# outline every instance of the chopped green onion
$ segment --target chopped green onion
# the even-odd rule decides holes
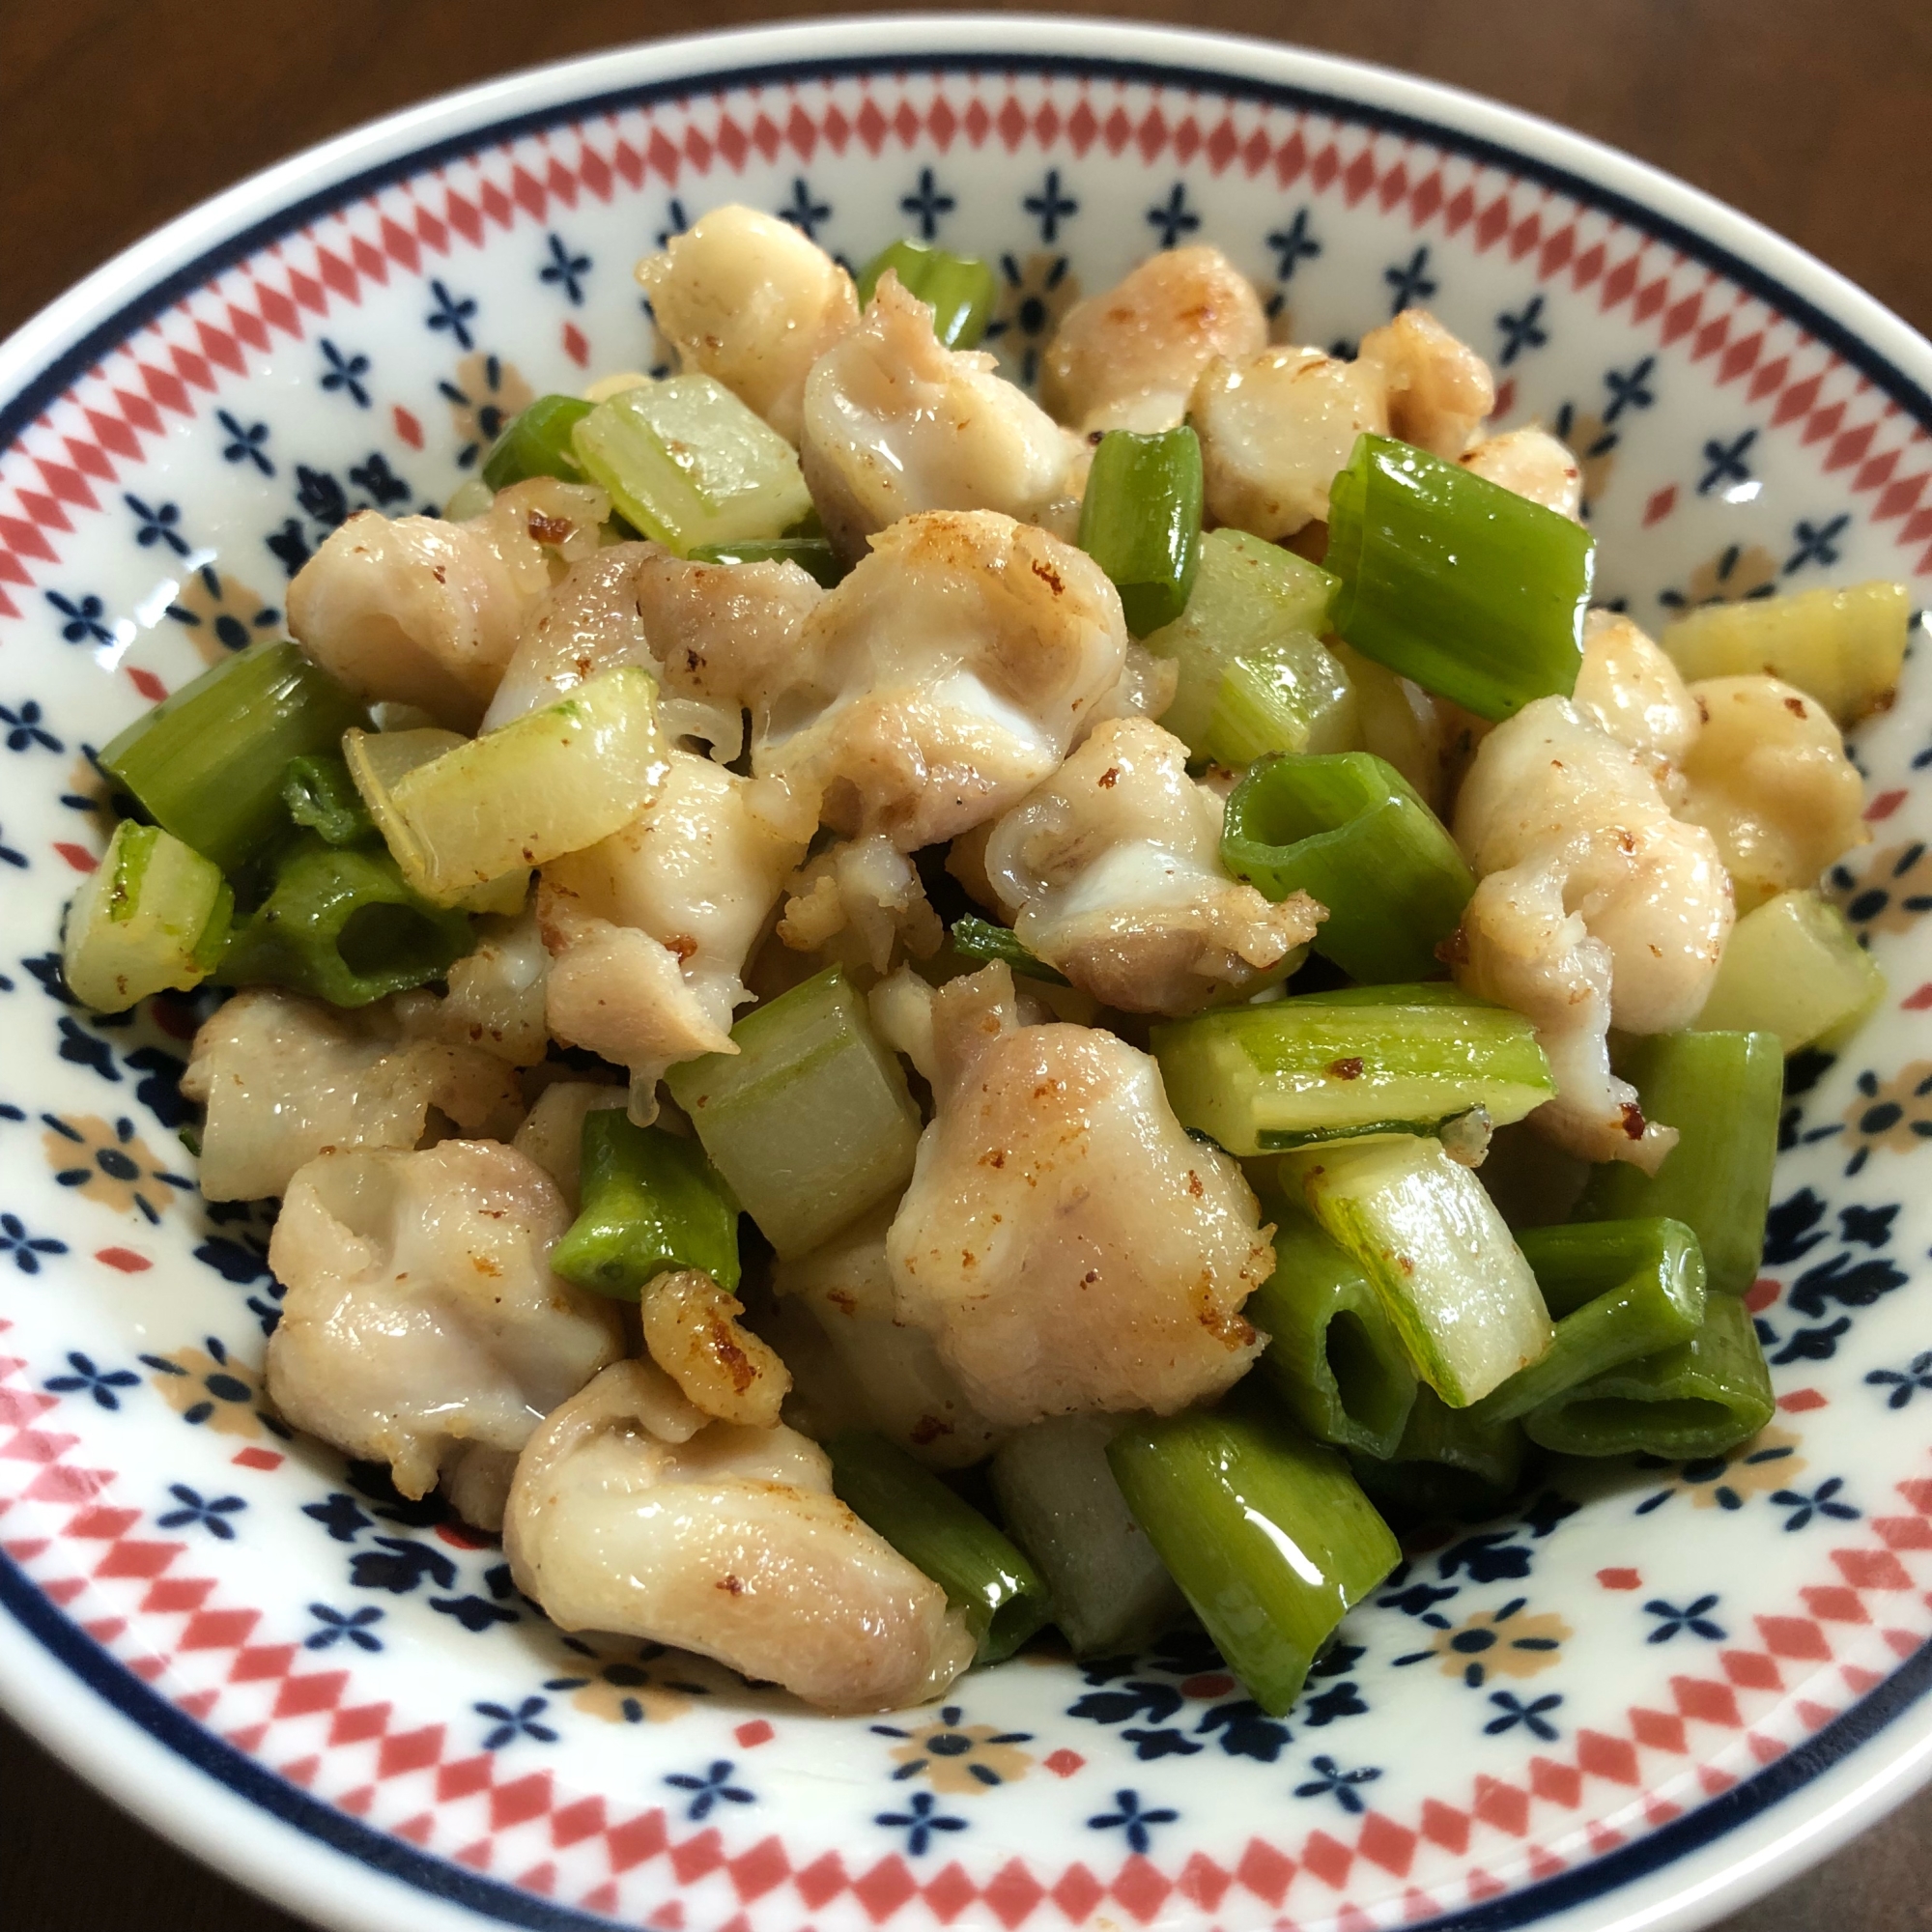
[[[571,435],[576,424],[590,413],[594,405],[576,397],[553,393],[536,398],[513,418],[491,448],[481,467],[481,479],[493,493],[532,477],[547,476],[581,483],[583,472],[575,453]]]
[[[1198,756],[1208,756],[1214,708],[1226,670],[1236,659],[1264,654],[1290,638],[1323,632],[1337,582],[1327,572],[1286,550],[1240,531],[1220,528],[1202,537],[1193,590],[1177,620],[1145,639],[1151,653],[1179,664],[1177,695],[1160,722]],[[1310,680],[1312,734],[1308,750],[1346,749],[1346,742],[1328,742],[1348,717],[1347,693],[1335,691],[1330,671]],[[1326,702],[1315,706],[1314,694],[1329,679]]]
[[[330,845],[352,845],[376,837],[375,824],[355,786],[346,762],[337,752],[304,755],[290,761],[282,782],[282,800],[295,824],[312,830]]]
[[[1597,1166],[1574,1213],[1577,1220],[1675,1219],[1689,1226],[1699,1240],[1712,1294],[1743,1295],[1756,1277],[1769,1208],[1782,1094],[1782,1055],[1777,1037],[1770,1033],[1696,1032],[1643,1038],[1619,1071],[1637,1089],[1644,1117],[1677,1128],[1680,1138],[1653,1179],[1626,1162]]]
[[[857,294],[862,307],[869,303],[880,277],[891,269],[907,292],[933,309],[935,334],[943,346],[955,350],[972,350],[983,339],[999,287],[992,270],[985,262],[907,239],[891,243],[868,263],[858,277]]]
[[[696,546],[689,554],[692,561],[732,565],[764,561],[796,563],[828,589],[836,585],[846,573],[846,567],[824,537],[782,536],[778,538]]]
[[[100,766],[131,793],[149,817],[226,872],[236,869],[287,826],[281,787],[291,757],[336,751],[345,731],[366,719],[360,703],[289,641],[252,645],[193,679],[120,733],[100,754]]]
[[[1550,1350],[1541,1360],[1520,1371],[1475,1406],[1474,1414],[1496,1422],[1518,1419],[1577,1383],[1690,1338],[1703,1321],[1706,1302],[1705,1268],[1694,1234],[1680,1221],[1656,1219],[1577,1224],[1520,1231],[1518,1240],[1556,1322]]]
[[[608,491],[615,506],[636,529],[685,557],[695,548],[779,537],[813,507],[793,447],[734,394],[708,375],[686,374],[626,390],[595,406],[572,430],[572,447],[586,475]]]
[[[436,905],[412,891],[389,852],[331,845],[313,832],[303,832],[274,855],[269,894],[253,913],[235,923],[213,976],[225,985],[279,984],[339,1006],[352,1009],[441,978],[473,945],[467,916]]]
[[[1814,696],[1844,728],[1890,703],[1898,683],[1912,618],[1911,595],[1904,584],[1877,580],[1844,588],[1822,587],[1795,594],[1714,604],[1690,611],[1664,628],[1659,640],[1688,681],[1765,671]]]
[[[1493,1515],[1519,1483],[1524,1456],[1524,1436],[1520,1423],[1490,1420],[1477,1409],[1450,1408],[1426,1385],[1420,1388],[1401,1440],[1392,1456],[1380,1462],[1357,1455],[1350,1459],[1357,1479],[1378,1508],[1410,1525],[1452,1520],[1477,1520]]]
[[[1107,1461],[1106,1448],[1122,1424],[1117,1417],[1084,1414],[1051,1418],[1011,1433],[995,1452],[989,1469],[999,1506],[1011,1535],[1032,1558],[1049,1587],[1051,1617],[1077,1657],[1135,1655],[1184,1615],[1184,1601],[1147,1535],[1131,1515]]]
[[[1379,1139],[1338,1144],[1283,1158],[1283,1187],[1299,1185],[1316,1219],[1354,1258],[1378,1293],[1418,1373],[1451,1406],[1467,1406],[1546,1353],[1552,1328],[1534,1276],[1476,1175],[1452,1160],[1437,1142],[1418,1139]]]
[[[1556,1453],[1596,1457],[1647,1453],[1677,1462],[1722,1455],[1752,1436],[1770,1421],[1776,1406],[1751,1314],[1736,1295],[1713,1294],[1707,1302],[1703,1324],[1690,1339],[1572,1386],[1528,1414],[1523,1425],[1534,1442]]]
[[[837,1496],[915,1566],[942,1587],[952,1605],[962,1609],[978,1646],[976,1662],[990,1663],[1007,1658],[1048,1621],[1048,1589],[1028,1558],[987,1520],[900,1448],[876,1435],[838,1435],[827,1445]]]
[[[1117,586],[1129,632],[1141,639],[1177,621],[1188,603],[1199,562],[1203,499],[1202,457],[1196,431],[1183,427],[1147,435],[1121,430],[1107,432],[1095,449],[1081,507],[1078,543]]]
[[[804,1254],[908,1181],[921,1124],[896,1056],[877,1041],[863,998],[836,966],[753,1009],[731,1030],[736,1053],[708,1055],[669,1068],[665,1080],[727,1184],[781,1258]]]
[[[1698,1030],[1773,1033],[1786,1055],[1820,1040],[1830,1045],[1851,1034],[1886,995],[1885,978],[1841,913],[1812,891],[1779,893],[1739,919],[1730,935],[1715,981],[1697,1022]]]
[[[1259,763],[1236,786],[1226,804],[1222,860],[1234,876],[1247,880],[1277,903],[1298,889],[1307,892],[1329,911],[1312,944],[1353,979],[1366,982],[1428,980],[1441,974],[1436,949],[1455,932],[1474,886],[1473,876],[1449,833],[1395,767],[1366,752],[1277,758]]]
[[[598,673],[558,701],[467,742],[437,731],[347,734],[343,750],[358,790],[411,884],[427,897],[446,905],[507,875],[590,845],[630,824],[660,791],[668,768],[656,717],[656,681],[639,666],[621,665]]]
[[[1237,768],[1274,753],[1330,753],[1354,748],[1358,707],[1353,681],[1336,657],[1313,633],[1293,631],[1228,663],[1217,689],[1202,751],[1213,762]]]
[[[618,1109],[598,1109],[584,1114],[581,1128],[580,1213],[549,1256],[552,1270],[574,1285],[615,1298],[638,1300],[644,1286],[661,1273],[696,1268],[730,1293],[740,1281],[737,1205],[696,1143],[658,1127],[639,1127]]]
[[[234,895],[217,867],[162,829],[125,821],[117,825],[105,854],[76,895],[69,911],[62,948],[62,973],[69,989],[83,1007],[98,1012],[119,1012],[158,991],[190,989],[205,980],[228,931]]]
[[[1400,1559],[1398,1545],[1335,1451],[1311,1441],[1290,1423],[1238,1399],[1218,1408],[1132,1423],[1110,1443],[1107,1457],[1126,1501],[1228,1663],[1265,1712],[1280,1717],[1293,1705],[1313,1661],[1348,1610],[1376,1587]]]
[[[1334,627],[1351,646],[1425,688],[1489,719],[1506,718],[1539,696],[1572,693],[1580,662],[1582,623],[1592,583],[1594,543],[1581,526],[1459,465],[1385,437],[1364,435],[1331,488],[1327,562],[1344,580],[1334,607]]]
[[[1245,1316],[1271,1338],[1258,1367],[1303,1427],[1320,1441],[1382,1459],[1395,1453],[1416,1397],[1417,1379],[1377,1293],[1355,1261],[1296,1206],[1264,1202],[1264,1211],[1275,1219],[1275,1272],[1243,1307]]]
[[[1551,1097],[1555,1088],[1530,1021],[1507,1009],[1458,998],[1401,1001],[1419,987],[1388,987],[1391,999],[1372,1004],[1314,993],[1254,1006],[1225,1008],[1152,1028],[1150,1038],[1170,1102],[1183,1125],[1207,1133],[1227,1151],[1244,1156],[1377,1134],[1418,1134],[1481,1106],[1494,1125],[1515,1122]]]
[[[1009,928],[969,914],[958,919],[949,930],[949,939],[953,951],[968,958],[986,962],[1005,961],[1015,974],[1063,987],[1070,983],[1063,975],[1035,956]]]

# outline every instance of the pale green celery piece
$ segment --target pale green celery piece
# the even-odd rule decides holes
[[[1271,753],[1326,753],[1348,751],[1360,744],[1360,723],[1354,686],[1337,658],[1311,633],[1293,632],[1228,663],[1215,695],[1202,752],[1217,763],[1238,768]]]
[[[1160,722],[1198,756],[1206,756],[1216,699],[1228,666],[1237,659],[1261,654],[1295,636],[1315,637],[1324,630],[1337,581],[1324,570],[1287,551],[1242,531],[1220,529],[1202,538],[1197,572],[1188,603],[1179,618],[1143,639],[1150,652],[1179,664],[1178,693]]]
[[[76,894],[68,914],[61,965],[68,987],[82,1006],[98,1012],[117,1012],[158,991],[191,989],[207,977],[228,930],[234,896],[216,866],[160,828],[125,821],[118,825],[101,862]]]
[[[1458,997],[1451,985],[1377,988],[1376,1001],[1310,994],[1253,1007],[1227,1008],[1152,1028],[1151,1039],[1170,1103],[1183,1125],[1208,1134],[1229,1151],[1245,1156],[1374,1134],[1414,1135],[1482,1106],[1493,1126],[1516,1122],[1553,1095],[1554,1084],[1530,1022],[1510,1010]]]
[[[1468,1406],[1548,1350],[1554,1331],[1533,1272],[1474,1172],[1454,1162],[1437,1142],[1417,1137],[1341,1142],[1283,1158],[1283,1188],[1298,1186],[1317,1220],[1355,1260],[1377,1289],[1411,1360],[1423,1378],[1453,1407]]]
[[[1127,1418],[1074,1414],[1038,1422],[1011,1434],[995,1453],[990,1467],[992,1484],[1009,1531],[1034,1561],[1051,1592],[1051,1617],[1077,1657],[1138,1653],[1185,1613],[1180,1591],[1128,1508],[1107,1461],[1106,1448]]]
[[[1776,895],[1739,920],[1730,936],[1713,988],[1696,1023],[1700,1031],[1766,1032],[1776,1035],[1786,1056],[1807,1045],[1847,1037],[1878,1006],[1887,991],[1885,978],[1841,913],[1812,891],[1797,890]]]
[[[686,374],[625,390],[598,405],[571,430],[574,451],[585,473],[609,492],[617,509],[638,530],[682,555],[696,548],[780,537],[813,510],[794,449],[726,387],[707,375]]]
[[[731,1031],[737,1053],[709,1055],[669,1068],[665,1081],[693,1124],[715,1166],[781,1257],[803,1255],[906,1182],[911,1175],[921,1122],[897,1059],[873,1035],[863,998],[836,966],[748,1013]]]
[[[595,843],[632,822],[657,794],[668,772],[668,755],[656,718],[656,682],[640,667],[619,666],[591,678],[561,700],[468,742],[446,732],[346,733],[342,749],[353,778],[411,887],[436,902],[483,909],[475,895],[483,888],[490,905],[515,909],[528,867]]]

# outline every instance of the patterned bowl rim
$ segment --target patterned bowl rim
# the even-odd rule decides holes
[[[1522,111],[1373,65],[1231,35],[1021,14],[901,14],[754,28],[633,45],[512,74],[380,119],[269,168],[195,208],[112,259],[0,343],[0,446],[7,445],[108,350],[216,273],[336,207],[457,156],[569,121],[707,90],[903,70],[1028,71],[1206,89],[1337,118],[1503,166],[1653,236],[1789,317],[1932,431],[1932,344],[1854,284],[1760,224],[1660,170]],[[68,1764],[150,1827],[265,1896],[353,1932],[472,1932],[480,1923],[587,1929],[609,1922],[459,1867],[365,1825],[284,1780],[193,1720],[113,1659],[0,1557],[0,1704]],[[1556,1932],[1688,1929],[1739,1907],[1833,1851],[1932,1777],[1932,1644],[1804,1745],[1690,1813],[1590,1863],[1431,1922],[1474,1932],[1537,1923]]]

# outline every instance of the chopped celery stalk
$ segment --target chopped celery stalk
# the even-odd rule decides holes
[[[907,292],[933,309],[935,335],[947,349],[974,350],[983,338],[997,294],[997,281],[985,262],[907,239],[891,243],[868,263],[858,278],[857,293],[861,305],[868,304],[881,275],[891,269]]]
[[[1185,1600],[1129,1510],[1107,1462],[1106,1447],[1122,1424],[1119,1418],[1085,1414],[1055,1417],[1016,1431],[995,1451],[990,1466],[992,1486],[1009,1531],[1036,1564],[1049,1588],[1051,1617],[1077,1657],[1133,1655],[1185,1615]]]
[[[1578,1221],[1669,1218],[1684,1222],[1698,1238],[1712,1294],[1742,1295],[1752,1286],[1762,1253],[1782,1098],[1782,1057],[1777,1037],[1770,1033],[1694,1032],[1641,1039],[1620,1070],[1637,1090],[1644,1117],[1677,1128],[1680,1138],[1653,1179],[1626,1162],[1596,1166],[1572,1217]]]
[[[831,588],[841,580],[846,568],[824,537],[786,536],[770,539],[696,546],[689,554],[694,561],[731,565],[764,561],[796,563],[826,587]]]
[[[532,477],[547,476],[581,483],[583,472],[573,448],[572,434],[575,424],[590,413],[593,405],[577,397],[552,393],[534,399],[508,423],[489,452],[481,468],[481,479],[493,493]]]
[[[1128,1505],[1231,1668],[1265,1712],[1280,1717],[1293,1705],[1313,1661],[1348,1610],[1377,1586],[1400,1558],[1399,1547],[1334,1450],[1308,1440],[1293,1424],[1239,1398],[1219,1408],[1130,1423],[1108,1446],[1108,1460]]]
[[[310,829],[331,845],[353,845],[374,837],[376,828],[338,752],[304,755],[289,761],[282,783],[282,800],[295,825]]]
[[[730,1293],[741,1281],[736,1204],[696,1142],[657,1127],[639,1127],[618,1108],[586,1112],[581,1127],[581,1212],[549,1256],[552,1271],[578,1286],[617,1299],[638,1300],[644,1286],[661,1273],[688,1269],[701,1270]]]
[[[1480,1105],[1495,1125],[1514,1122],[1553,1096],[1553,1081],[1530,1022],[1508,1009],[1465,1001],[1342,1003],[1317,993],[1260,1005],[1224,1008],[1152,1028],[1150,1038],[1170,1102],[1183,1125],[1206,1133],[1230,1152],[1245,1156],[1377,1133],[1417,1134]]]
[[[226,985],[271,984],[286,986],[343,1008],[355,1008],[440,978],[474,943],[466,915],[435,905],[410,888],[389,852],[331,845],[311,830],[298,835],[273,855],[269,895],[252,913],[235,923],[212,977]]]
[[[1300,1423],[1318,1440],[1380,1459],[1395,1453],[1416,1397],[1417,1378],[1376,1292],[1354,1259],[1293,1203],[1267,1202],[1264,1212],[1276,1220],[1274,1274],[1246,1302],[1243,1314],[1271,1338],[1258,1367]]]
[[[1344,580],[1334,607],[1334,627],[1352,647],[1427,689],[1492,721],[1509,716],[1538,696],[1572,693],[1580,662],[1582,623],[1592,583],[1594,543],[1581,526],[1457,464],[1385,437],[1363,435],[1331,488],[1327,562]]]
[[[1004,960],[1015,974],[1063,987],[1070,983],[1063,975],[1035,956],[1009,928],[969,914],[958,919],[949,930],[949,939],[953,950],[966,957],[986,962]]]
[[[944,1588],[950,1603],[962,1609],[978,1646],[976,1662],[1003,1661],[1044,1625],[1049,1615],[1048,1589],[1026,1555],[985,1518],[898,1446],[876,1435],[838,1435],[827,1445],[837,1496],[909,1561]]]
[[[1730,934],[1715,982],[1697,1021],[1698,1030],[1775,1033],[1786,1056],[1816,1041],[1832,1042],[1848,1035],[1878,1006],[1886,991],[1885,978],[1839,910],[1806,889],[1778,894],[1741,918]]]
[[[1468,1406],[1548,1351],[1552,1327],[1533,1273],[1475,1174],[1452,1160],[1437,1142],[1412,1138],[1346,1142],[1284,1157],[1283,1187],[1299,1186],[1316,1219],[1358,1263],[1377,1291],[1420,1376],[1453,1407]]]
[[[1157,657],[1177,661],[1179,675],[1176,696],[1160,722],[1198,756],[1206,756],[1213,709],[1226,668],[1236,659],[1264,651],[1293,634],[1319,634],[1324,630],[1336,582],[1327,572],[1286,550],[1243,532],[1221,528],[1202,537],[1193,590],[1178,620],[1145,639],[1147,648]]]
[[[1175,622],[1185,609],[1196,578],[1200,552],[1204,483],[1200,443],[1194,429],[1184,426],[1149,435],[1121,430],[1106,432],[1095,450],[1081,505],[1078,546],[1095,560],[1118,588],[1129,632],[1141,639]]]
[[[1221,854],[1228,869],[1278,902],[1302,889],[1328,909],[1313,945],[1352,978],[1365,982],[1427,980],[1441,974],[1436,949],[1455,932],[1474,886],[1473,876],[1449,833],[1395,767],[1364,751],[1321,756],[1287,756],[1265,760],[1250,771],[1227,800]]]
[[[590,845],[630,824],[657,795],[668,768],[656,715],[656,682],[639,666],[617,666],[591,678],[557,702],[471,740],[439,746],[453,733],[348,733],[343,750],[357,787],[412,887],[445,905],[508,874]]]
[[[1911,595],[1903,583],[1874,581],[1844,588],[1822,587],[1794,594],[1704,606],[1669,624],[1659,639],[1688,681],[1765,671],[1798,687],[1821,702],[1842,728],[1889,704],[1899,680],[1912,614]]]
[[[835,966],[755,1009],[732,1028],[735,1054],[712,1054],[672,1067],[665,1078],[673,1097],[691,1118],[710,1158],[757,1226],[783,1258],[804,1254],[881,1200],[902,1188],[912,1172],[920,1122],[896,1057],[876,1040],[861,995]]]
[[[1706,1301],[1705,1268],[1695,1236],[1681,1221],[1652,1220],[1576,1224],[1520,1231],[1518,1240],[1556,1322],[1550,1350],[1475,1406],[1471,1413],[1494,1422],[1518,1419],[1573,1385],[1689,1339],[1703,1322]]]
[[[1600,1374],[1556,1395],[1525,1417],[1524,1427],[1532,1441],[1558,1454],[1598,1457],[1649,1453],[1674,1462],[1720,1456],[1755,1435],[1772,1418],[1776,1405],[1751,1314],[1739,1297],[1718,1293],[1708,1299],[1703,1324],[1689,1340]]]
[[[82,1007],[98,1012],[119,1012],[159,990],[189,990],[205,979],[228,930],[234,896],[217,867],[161,828],[124,821],[117,826],[104,856],[75,895],[69,911],[62,948],[62,971],[68,987]]]
[[[1392,1456],[1379,1462],[1356,1454],[1350,1460],[1359,1482],[1377,1507],[1408,1525],[1451,1519],[1475,1520],[1493,1515],[1520,1481],[1524,1453],[1524,1435],[1519,1423],[1491,1421],[1476,1410],[1450,1408],[1426,1385],[1420,1388],[1401,1439]]]
[[[586,475],[608,491],[616,508],[636,529],[685,557],[694,548],[778,537],[813,508],[793,448],[733,393],[708,375],[687,374],[625,390],[595,406],[572,430],[573,449]]]
[[[355,698],[289,641],[252,645],[204,673],[162,701],[111,741],[100,755],[100,766],[133,795],[149,817],[226,872],[239,867],[287,826],[281,787],[291,757],[336,751],[345,730],[363,722],[366,714]]]
[[[1214,762],[1239,768],[1272,753],[1340,753],[1357,746],[1358,709],[1353,682],[1333,653],[1311,633],[1291,632],[1228,663],[1216,691],[1202,752]]]

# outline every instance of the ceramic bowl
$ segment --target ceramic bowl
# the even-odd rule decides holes
[[[1198,1638],[1087,1666],[1029,1656],[957,1682],[943,1705],[872,1720],[817,1718],[689,1657],[563,1638],[516,1595],[498,1549],[281,1426],[260,1397],[262,1350],[278,1313],[260,1214],[203,1206],[179,1131],[186,1013],[166,1001],[115,1023],[66,1007],[52,964],[61,907],[103,843],[101,791],[88,750],[212,661],[278,627],[288,577],[347,513],[439,505],[530,394],[664,360],[630,268],[707,206],[741,199],[780,213],[853,262],[906,231],[989,258],[1002,282],[992,345],[1023,383],[1065,308],[1159,244],[1213,240],[1258,281],[1285,337],[1346,344],[1406,302],[1426,302],[1495,365],[1503,419],[1553,425],[1582,463],[1605,592],[1652,627],[1696,601],[1932,571],[1932,349],[1866,298],[1754,224],[1621,156],[1450,90],[1289,49],[1198,35],[1006,17],[834,22],[634,48],[481,87],[355,132],[234,189],[107,266],[0,350],[0,1694],[40,1736],[148,1822],[289,1907],[342,1928],[641,1925],[694,1932],[1028,1927],[1691,1926],[1839,1842],[1914,1786],[1932,1748],[1932,1339],[1924,1137],[1932,1134],[1932,705],[1921,660],[1895,709],[1858,734],[1873,838],[1831,881],[1891,980],[1889,1002],[1843,1056],[1795,1065],[1756,1313],[1779,1396],[1775,1424],[1721,1462],[1554,1468],[1521,1514],[1418,1550],[1345,1629],[1290,1716],[1266,1719]]]

